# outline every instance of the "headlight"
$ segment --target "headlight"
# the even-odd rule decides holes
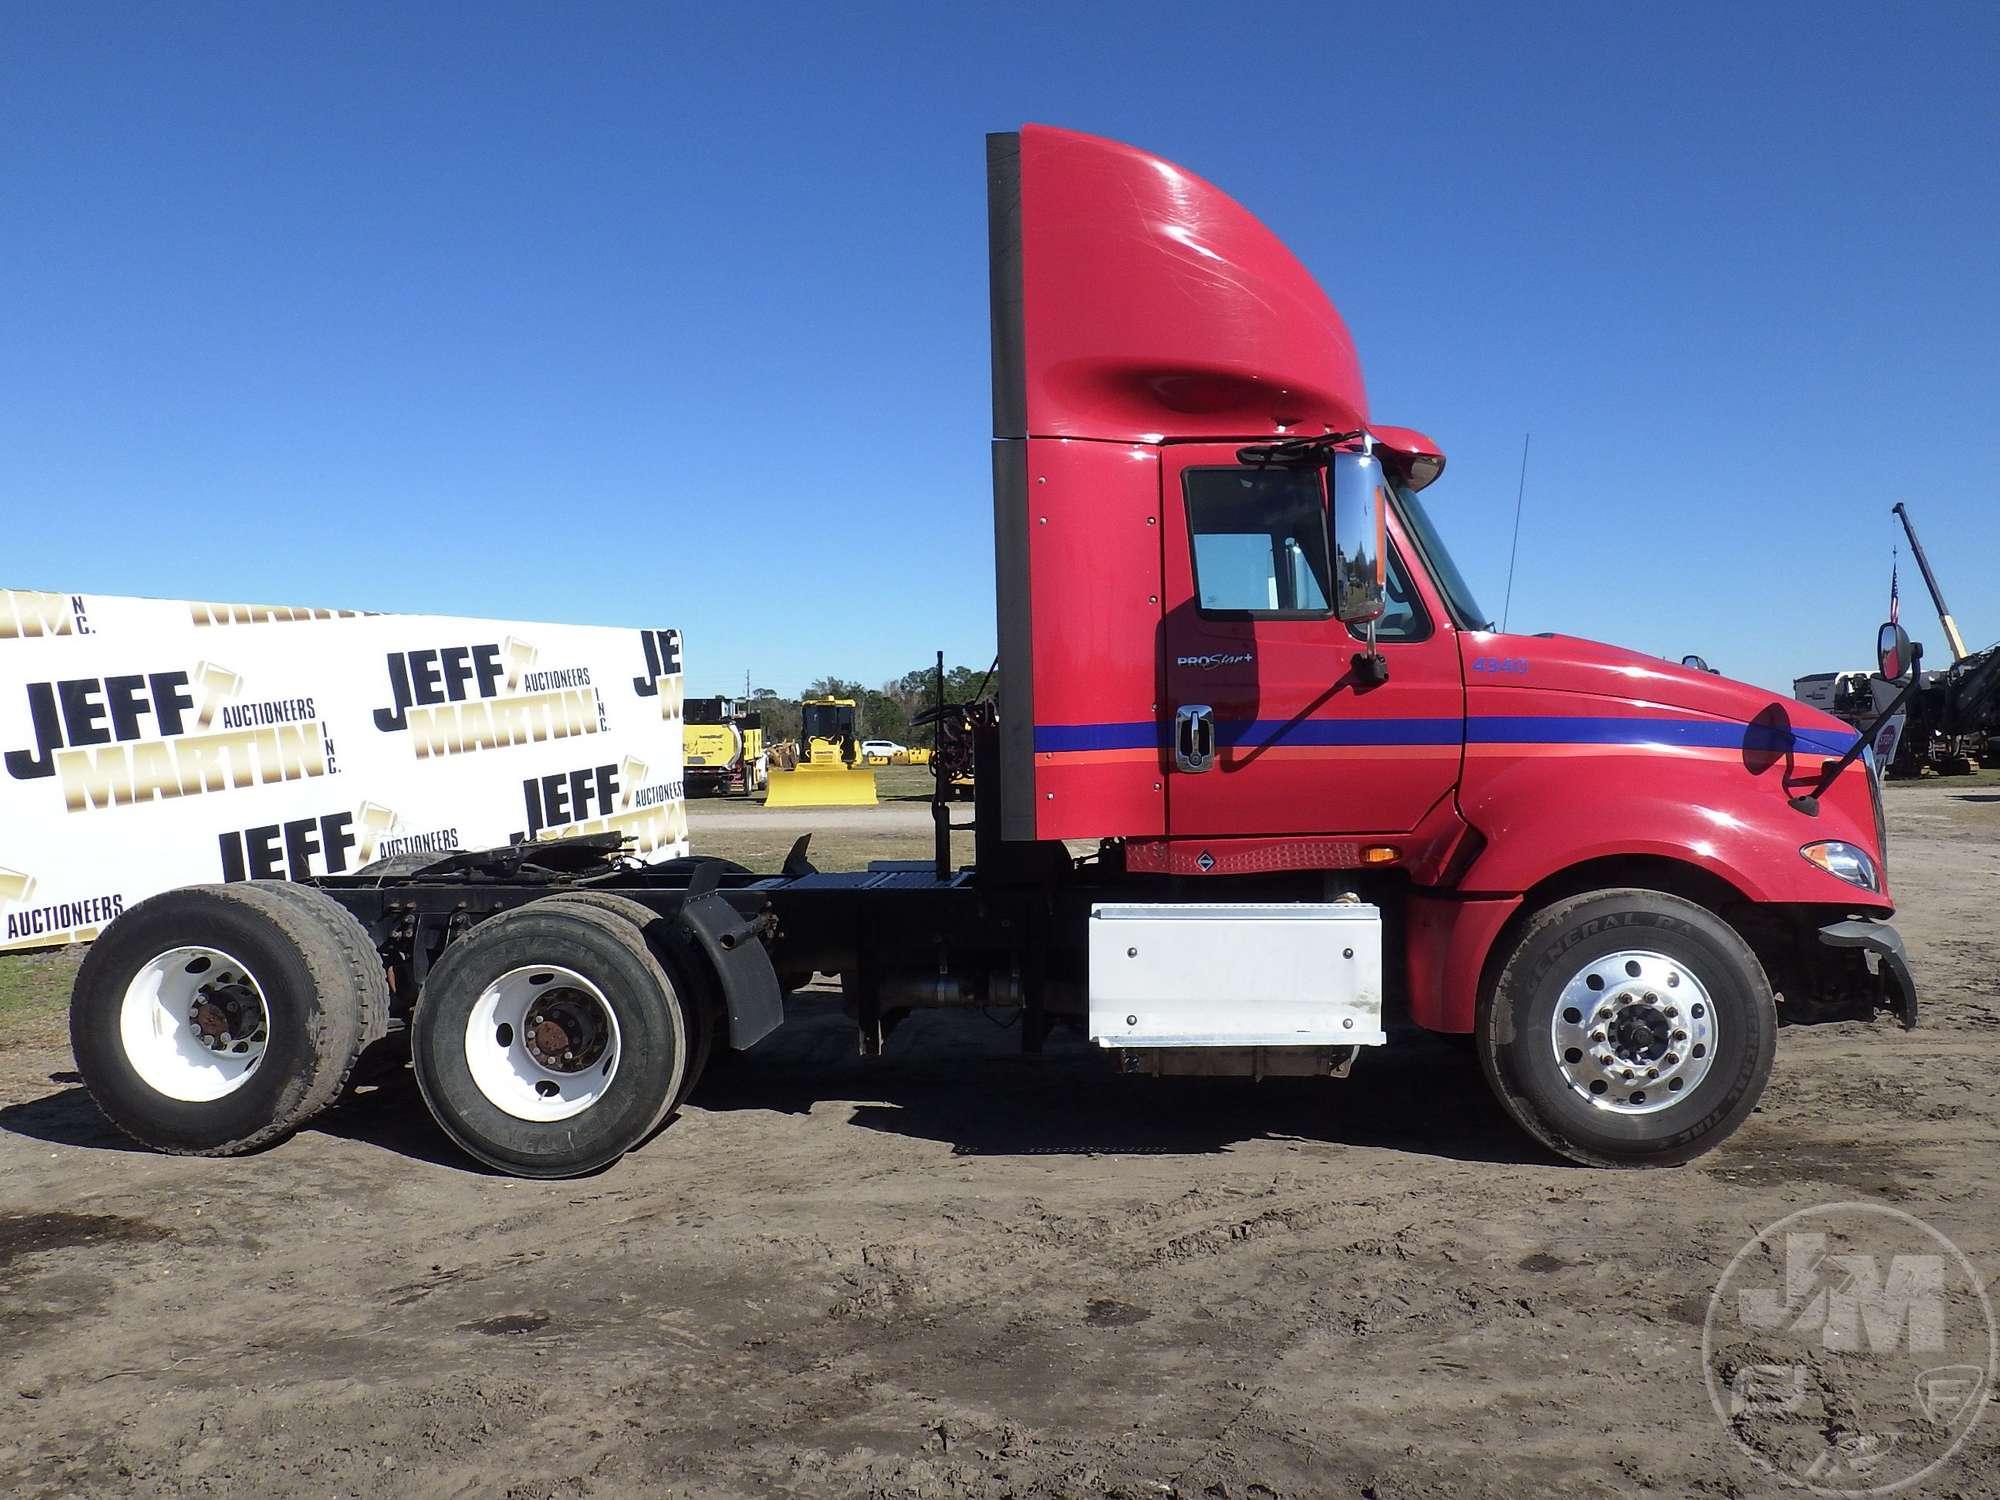
[[[1863,848],[1841,841],[1823,841],[1804,845],[1799,852],[1803,857],[1828,873],[1850,884],[1871,892],[1880,892],[1880,881],[1874,862]]]

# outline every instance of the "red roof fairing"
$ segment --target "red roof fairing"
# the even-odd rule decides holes
[[[1359,428],[1367,420],[1366,390],[1348,329],[1325,294],[1278,238],[1226,194],[1170,163],[1117,142],[1034,124],[1020,131],[1018,229],[1019,303],[1017,391],[1025,398],[1025,428],[999,434],[1157,442],[1163,438],[1240,437]],[[996,310],[996,363],[1004,342]]]

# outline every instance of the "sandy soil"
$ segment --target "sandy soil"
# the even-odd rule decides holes
[[[1801,1206],[1863,1197],[1917,1212],[1954,1238],[1990,1282],[2000,1270],[1995,1050],[2000,1044],[2000,793],[1930,786],[1892,791],[1892,872],[1928,1009],[1917,1033],[1853,1024],[1787,1031],[1763,1109],[1724,1150],[1678,1172],[1602,1174],[1542,1159],[1496,1113],[1465,1050],[1420,1040],[1365,1058],[1347,1084],[1171,1084],[1110,1076],[1101,1059],[1073,1045],[1031,1060],[983,1016],[918,1017],[879,1064],[862,1065],[836,1010],[822,1008],[716,1074],[686,1112],[643,1151],[591,1180],[540,1185],[483,1175],[454,1155],[401,1087],[359,1095],[302,1136],[252,1160],[178,1161],[131,1149],[103,1125],[58,1050],[0,1054],[0,1492],[16,1495],[1004,1495],[1251,1496],[1782,1492],[1730,1443],[1704,1398],[1697,1345],[1708,1297],[1730,1255],[1758,1228]],[[1992,1494],[2000,1471],[2000,1419],[1991,1418],[1927,1494]]]

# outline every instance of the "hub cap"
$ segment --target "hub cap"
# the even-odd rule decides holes
[[[141,967],[128,984],[120,1009],[120,1039],[128,1062],[144,1083],[164,1096],[183,1102],[213,1102],[239,1089],[258,1068],[268,1043],[269,1011],[260,982],[246,967],[226,952],[203,946],[186,946],[162,953]]]
[[[552,965],[513,969],[486,986],[470,1013],[465,1037],[466,1057],[473,1083],[491,1104],[513,1117],[534,1122],[551,1122],[571,1118],[600,1101],[613,1079],[620,1056],[620,1034],[616,1019],[600,988],[574,971]]]
[[[1597,1108],[1618,1114],[1639,1115],[1667,1109],[1693,1091],[1712,1066],[1718,1040],[1717,1019],[1708,992],[1691,970],[1667,955],[1645,950],[1626,950],[1591,961],[1571,978],[1559,996],[1551,1026],[1551,1040],[1558,1066],[1568,1086]]]

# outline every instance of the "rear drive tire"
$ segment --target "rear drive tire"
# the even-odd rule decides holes
[[[638,901],[609,892],[571,889],[545,898],[539,904],[573,904],[589,906],[621,917],[642,934],[651,952],[679,991],[690,1035],[690,1058],[679,1090],[669,1109],[669,1117],[698,1085],[711,1055],[718,1024],[722,1024],[719,996],[715,996],[702,959],[682,930]]]
[[[1777,1016],[1770,984],[1755,954],[1729,925],[1700,905],[1656,891],[1619,889],[1587,893],[1555,903],[1529,917],[1501,970],[1478,1023],[1477,1044],[1483,1070],[1504,1108],[1532,1136],[1568,1159],[1593,1166],[1668,1166],[1685,1162],[1721,1144],[1752,1111],[1768,1080],[1775,1052]]]
[[[690,1059],[690,1034],[680,996],[640,930],[622,914],[572,900],[544,899],[491,918],[448,947],[424,985],[411,1023],[412,1059],[420,1091],[439,1126],[470,1155],[500,1170],[528,1177],[561,1178],[600,1169],[646,1139],[668,1114],[679,1095]]]
[[[252,1150],[291,1134],[337,1098],[365,1043],[386,1028],[388,990],[379,957],[356,920],[321,892],[269,882],[184,887],[147,899],[120,916],[93,945],[75,981],[70,1017],[73,1053],[88,1091],[112,1123],[141,1143],[172,1154],[224,1156]]]
[[[286,901],[321,926],[341,950],[354,984],[345,999],[357,1008],[360,1021],[362,1051],[389,1035],[391,1002],[387,970],[371,936],[360,920],[322,889],[287,881],[258,881],[251,884]]]

